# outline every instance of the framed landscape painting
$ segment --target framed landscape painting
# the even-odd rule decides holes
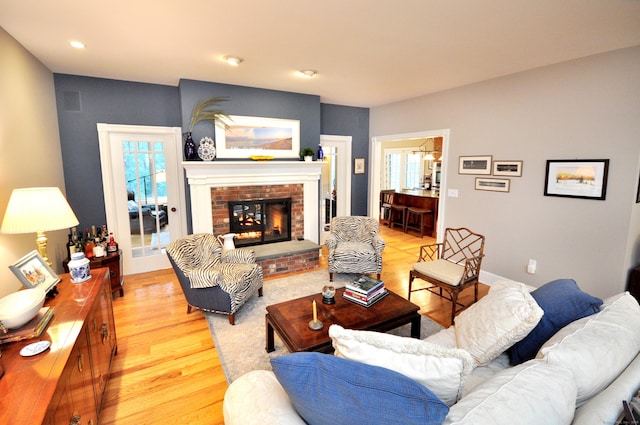
[[[600,160],[547,160],[546,169],[544,195],[549,196],[569,197],[578,198],[600,200],[605,200],[607,183],[609,159],[602,159]]]
[[[490,154],[486,156],[459,156],[459,174],[491,175],[492,156]]]
[[[216,146],[218,158],[248,158],[252,156],[272,156],[276,158],[298,158],[300,145],[300,122],[296,120],[268,118],[260,117],[230,116],[231,120],[227,129],[216,126]]]

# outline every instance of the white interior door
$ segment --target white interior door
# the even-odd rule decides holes
[[[351,214],[351,148],[352,140],[351,136],[341,136],[321,135],[321,145],[323,149],[325,158],[321,174],[320,182],[321,186],[320,191],[321,196],[320,203],[320,243],[324,244],[325,238],[329,231],[330,222],[332,217],[339,216],[346,216]]]
[[[184,198],[183,179],[180,174],[178,156],[182,142],[179,128],[98,124],[107,224],[109,228],[115,230],[116,238],[122,251],[124,274],[134,274],[171,267],[165,252],[166,244],[186,234],[186,221],[181,206],[185,205]]]

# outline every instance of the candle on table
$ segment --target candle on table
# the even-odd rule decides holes
[[[317,309],[316,302],[317,301],[313,300],[313,321],[316,322],[317,322]]]

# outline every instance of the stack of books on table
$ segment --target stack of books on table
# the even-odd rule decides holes
[[[0,333],[0,344],[1,344],[35,338],[41,335],[51,319],[54,313],[54,309],[47,306],[41,308],[34,318],[20,328],[8,330],[7,334]]]
[[[368,307],[374,304],[388,294],[383,281],[366,276],[360,276],[360,277],[345,285],[344,298],[361,305]]]

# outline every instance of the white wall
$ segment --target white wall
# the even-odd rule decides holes
[[[483,271],[539,286],[554,278],[573,277],[584,290],[601,297],[609,296],[624,289],[630,266],[640,263],[640,209],[635,203],[640,159],[640,46],[631,48],[585,58],[504,77],[372,109],[370,120],[370,133],[372,137],[446,128],[451,129],[447,187],[459,190],[459,198],[447,198],[445,225],[453,227],[464,226],[487,236]],[[543,196],[546,159],[597,159],[610,158],[607,196],[605,201],[586,200]],[[524,160],[523,176],[511,179],[511,193],[474,191],[474,176],[459,175],[457,162],[460,155],[490,155],[499,160]],[[527,274],[525,268],[529,258],[537,260],[538,272],[534,275]]]
[[[20,187],[47,186],[58,186],[64,192],[64,183],[61,152],[52,73],[45,67],[4,30],[0,27],[0,222],[3,218],[12,189]],[[9,235],[0,234],[0,297],[19,289],[22,285],[7,267],[24,255],[36,248],[35,234]],[[58,274],[62,272],[61,262],[66,256],[66,244],[68,230],[46,232],[49,239],[48,250],[49,258]]]

